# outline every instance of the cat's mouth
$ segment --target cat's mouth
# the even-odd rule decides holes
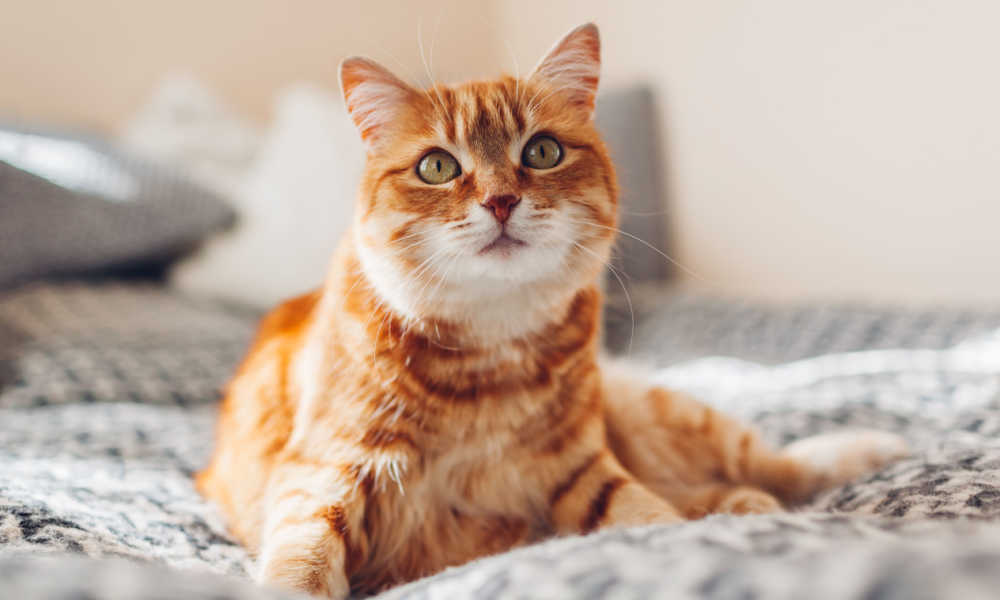
[[[514,249],[518,247],[528,245],[524,241],[513,237],[505,232],[501,232],[495,239],[480,250],[478,254],[482,255],[487,254],[500,253],[505,255],[510,253]]]

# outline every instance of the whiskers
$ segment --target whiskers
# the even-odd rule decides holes
[[[446,306],[448,299],[460,303],[447,306],[461,306],[467,300],[454,294],[463,292],[452,281],[455,272],[468,274],[461,265],[464,260],[473,256],[487,235],[483,228],[468,220],[443,223],[433,229],[411,232],[397,239],[392,247],[397,261],[414,252],[422,258],[416,266],[405,270],[406,288],[405,301],[411,308],[404,323],[404,337],[415,327],[427,328],[429,322],[422,318]],[[652,244],[629,232],[588,219],[563,214],[561,218],[549,219],[550,214],[539,213],[522,220],[511,233],[546,253],[569,248],[569,255],[563,250],[563,261],[572,260],[573,253],[590,256],[609,271],[619,286],[628,311],[630,328],[626,353],[632,353],[636,331],[635,307],[626,274],[606,255],[589,246],[586,240],[588,229],[591,240],[600,237],[606,239],[615,234],[631,239],[655,252],[658,256],[696,280],[705,283],[705,279]],[[551,272],[545,267],[554,286],[577,283],[560,280],[574,276],[569,270]],[[427,329],[431,341],[444,348],[449,348],[435,330]],[[521,268],[530,270],[531,264],[512,263],[509,268],[515,277]],[[382,329],[381,323],[376,336],[376,346]],[[526,260],[535,260],[537,256],[527,256]],[[479,268],[479,262],[469,266]]]
[[[437,22],[431,43],[431,62],[429,62],[425,55],[422,32],[422,20],[418,19],[417,28],[417,38],[419,51],[421,59],[428,81],[428,87],[431,91],[421,88],[424,94],[430,102],[438,117],[442,122],[446,121],[446,117],[448,112],[444,102],[437,88],[435,78],[432,72],[433,51],[436,38],[437,27],[440,23],[441,13],[438,13]],[[433,91],[434,97],[429,93]]]
[[[622,275],[611,263],[596,252],[574,240],[566,236],[562,236],[550,230],[549,235],[559,239],[563,242],[571,245],[577,249],[595,258],[601,265],[609,270],[620,285],[626,301],[630,317],[630,334],[627,349],[627,355],[631,354],[636,328],[635,312],[631,297]]]
[[[630,355],[633,345],[636,326],[634,306],[625,279],[625,274],[596,252],[577,241],[567,236],[558,234],[552,227],[545,234],[551,238],[559,239],[563,243],[571,245],[578,250],[593,257],[609,270],[621,287],[629,311],[630,321],[630,333],[627,352]],[[635,235],[617,228],[605,225],[587,219],[567,218],[566,222],[585,227],[590,227],[614,233],[636,241],[648,248],[677,268],[701,283],[710,284],[707,280],[698,274],[650,243]]]
[[[619,228],[603,225],[590,220],[570,219],[570,222],[575,224],[593,227],[610,231],[636,241],[642,244],[697,281],[704,284],[710,285],[709,281],[696,272],[690,269],[655,246],[643,239]]]
[[[450,274],[461,258],[465,255],[454,241],[450,240],[429,255],[411,272],[405,275],[411,286],[412,295],[410,301],[418,312],[429,303],[438,299]],[[402,335],[405,336],[413,327],[423,323],[421,317],[413,317]],[[458,350],[458,348],[451,348],[440,344],[440,335],[438,340],[430,340],[443,348]],[[423,240],[424,244],[431,240]]]

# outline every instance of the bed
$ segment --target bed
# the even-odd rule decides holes
[[[876,427],[905,434],[917,453],[863,480],[826,492],[807,505],[785,514],[749,517],[717,516],[681,525],[618,530],[556,540],[478,561],[384,593],[385,598],[723,598],[787,597],[850,598],[992,597],[1000,586],[1000,441],[1000,314],[942,311],[914,312],[831,306],[771,308],[677,292],[661,291],[638,296],[633,358],[654,367],[653,377],[755,422],[775,443],[846,427]],[[187,297],[155,283],[109,279],[25,284],[0,295],[0,598],[280,598],[282,593],[247,586],[248,556],[228,535],[218,513],[195,493],[190,477],[208,457],[218,393],[252,334],[257,314]]]

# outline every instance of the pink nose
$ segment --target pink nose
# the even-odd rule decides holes
[[[512,194],[504,195],[492,195],[483,202],[483,206],[491,210],[495,218],[502,224],[507,221],[514,208],[519,203],[520,198]]]

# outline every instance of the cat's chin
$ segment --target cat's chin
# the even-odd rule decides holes
[[[557,249],[547,247],[506,234],[502,234],[459,262],[449,274],[451,281],[461,287],[468,294],[469,286],[476,288],[496,286],[505,293],[511,293],[521,286],[555,282],[562,279],[565,274],[563,267],[565,253]]]
[[[511,256],[520,249],[526,247],[527,243],[522,240],[509,235],[506,233],[502,233],[491,242],[482,248],[478,253],[481,256],[494,256],[502,258],[507,258]]]

